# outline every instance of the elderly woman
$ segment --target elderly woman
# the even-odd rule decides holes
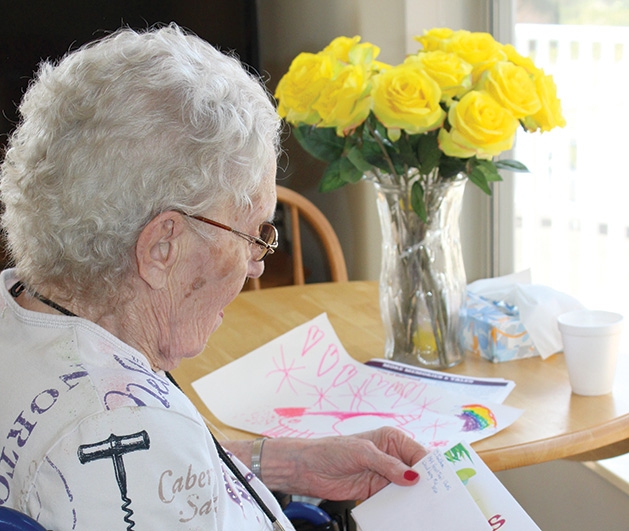
[[[332,499],[362,499],[391,482],[407,486],[419,481],[411,466],[424,455],[424,448],[393,429],[384,429],[359,435],[315,440],[273,439],[266,442],[262,456],[252,442],[224,442],[227,452],[214,440],[196,409],[166,376],[183,358],[197,355],[220,324],[225,306],[238,294],[247,278],[263,274],[263,257],[277,245],[274,226],[276,161],[280,123],[264,87],[245,72],[238,62],[174,26],[138,33],[125,29],[65,57],[56,66],[44,64],[20,104],[21,122],[10,140],[2,168],[3,225],[16,268],[2,272],[0,304],[0,401],[0,504],[19,509],[54,530],[77,529],[228,529],[291,529],[268,489]],[[265,485],[246,468],[253,463]]]

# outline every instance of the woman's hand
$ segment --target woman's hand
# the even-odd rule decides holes
[[[265,442],[261,462],[261,475],[266,485],[272,490],[333,500],[361,500],[369,497],[391,482],[405,486],[416,484],[420,476],[411,467],[427,453],[426,449],[397,429],[386,427],[356,435],[315,439],[270,439]]]

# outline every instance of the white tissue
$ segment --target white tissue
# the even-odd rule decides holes
[[[563,350],[562,338],[557,325],[557,318],[560,314],[573,310],[585,308],[582,304],[571,296],[546,286],[531,284],[530,269],[518,273],[487,279],[482,279],[468,284],[468,291],[494,301],[502,301],[517,308],[519,312],[520,319],[540,355],[544,359],[555,353]]]

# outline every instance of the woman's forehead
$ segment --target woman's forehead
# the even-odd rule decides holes
[[[259,213],[265,217],[265,219],[272,219],[275,213],[277,198],[275,178],[275,172],[268,174],[263,180],[261,184],[260,190],[256,197],[252,198],[254,211],[257,207]]]
[[[274,178],[271,180],[265,180],[257,193],[251,196],[251,204],[246,206],[232,203],[224,207],[221,213],[234,221],[245,221],[258,224],[264,221],[270,221],[274,218],[276,207],[277,197]]]

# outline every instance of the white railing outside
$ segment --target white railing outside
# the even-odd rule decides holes
[[[515,269],[531,268],[535,282],[545,284],[575,296],[588,306],[624,311],[629,308],[629,27],[545,25],[517,24],[515,46],[524,55],[531,56],[536,64],[555,78],[568,126],[543,134],[518,134],[514,156],[531,168],[531,173],[517,176],[515,188]]]

